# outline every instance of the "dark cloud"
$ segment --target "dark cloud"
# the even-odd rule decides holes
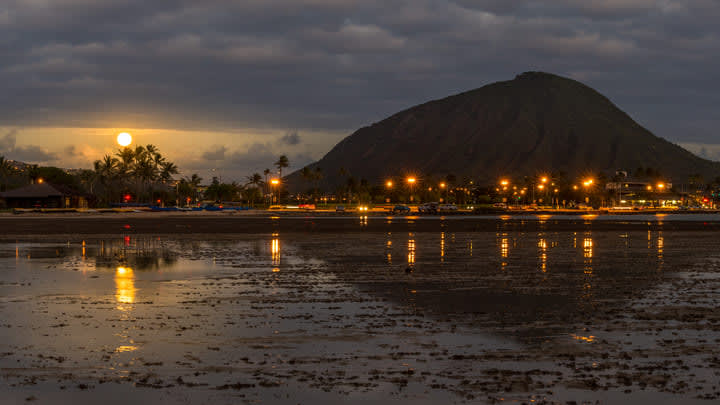
[[[0,138],[0,153],[6,152],[11,150],[15,148],[16,142],[16,138],[17,130],[12,129]]]
[[[288,133],[283,136],[279,139],[281,144],[290,145],[292,146],[300,144],[301,140],[301,138],[297,131],[293,131],[293,132]]]
[[[282,154],[288,155],[290,166],[283,170],[283,175],[288,174],[292,171],[315,161],[309,152],[293,152],[280,150],[275,143],[267,142],[255,142],[247,144],[240,145],[232,150],[226,146],[216,146],[212,149],[202,154],[202,159],[178,159],[179,166],[188,172],[184,175],[194,172],[199,172],[204,178],[221,177],[225,180],[236,180],[240,181],[252,173],[261,173],[266,169],[270,169],[273,173],[277,173],[277,169],[274,164]]]
[[[13,129],[0,138],[0,155],[10,159],[31,163],[45,163],[57,160],[59,156],[56,153],[50,152],[43,148],[33,145],[29,145],[17,146],[17,137],[18,131]]]
[[[46,149],[33,145],[24,146],[17,147],[7,153],[7,157],[12,159],[29,163],[46,163],[56,161],[60,157],[56,153],[47,151]]]
[[[224,160],[227,149],[225,146],[215,146],[214,149],[207,151],[202,154],[202,159],[210,161],[215,161]]]
[[[5,0],[0,7],[0,122],[14,126],[37,125],[97,127],[139,127],[220,129],[251,127],[293,128],[335,131],[338,137],[411,105],[512,77],[525,70],[542,70],[577,78],[601,91],[651,130],[674,141],[714,142],[719,121],[714,111],[720,91],[720,2],[709,0],[253,0],[238,1],[128,0],[121,2],[82,0],[29,1]]]

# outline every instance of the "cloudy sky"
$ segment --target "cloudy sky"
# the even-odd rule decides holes
[[[322,156],[338,141],[356,129],[418,103],[510,78],[523,71],[541,70],[575,78],[599,90],[651,131],[708,158],[720,160],[720,114],[720,1],[711,0],[206,0],[3,0],[0,4],[0,156],[31,162],[69,167],[89,167],[92,161],[113,150],[116,133],[129,130],[140,143],[153,143],[179,164],[186,175],[196,170],[205,176],[216,173],[230,180],[270,167],[279,154],[286,153],[296,168]]]

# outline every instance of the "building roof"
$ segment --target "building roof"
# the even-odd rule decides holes
[[[38,198],[61,197],[65,195],[64,193],[48,183],[42,183],[40,184],[33,184],[16,189],[0,193],[0,198]]]

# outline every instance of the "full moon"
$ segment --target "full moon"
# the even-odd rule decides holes
[[[117,143],[121,146],[125,147],[129,146],[132,142],[132,136],[128,133],[124,132],[117,135]]]

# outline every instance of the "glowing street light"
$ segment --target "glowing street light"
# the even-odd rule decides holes
[[[388,188],[392,188],[393,186],[393,182],[389,180],[386,183],[386,187]]]
[[[270,185],[271,183],[273,193],[272,194],[273,202],[275,202],[275,190],[280,183],[280,180],[276,178],[274,178],[270,180]]]
[[[509,181],[507,180],[501,180],[500,183],[502,186],[506,186],[509,185]]]
[[[657,186],[657,188],[661,190],[665,188],[665,184],[663,183],[658,183]]]
[[[412,203],[413,199],[413,194],[412,196],[413,187],[417,180],[415,177],[408,177],[406,180],[410,189],[410,200]]]
[[[540,179],[542,183],[547,183],[548,179],[548,178],[544,176]]]
[[[540,190],[543,190],[544,189],[544,185],[542,184],[540,184],[536,187]]]
[[[439,186],[442,190],[443,189],[446,187],[446,183],[443,182],[439,184]]]

